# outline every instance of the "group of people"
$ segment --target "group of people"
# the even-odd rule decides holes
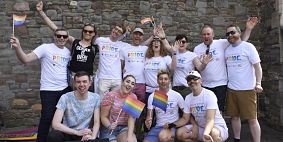
[[[231,121],[235,142],[240,141],[241,118],[248,120],[253,140],[259,142],[261,133],[260,126],[257,119],[257,109],[256,94],[263,90],[261,86],[262,72],[259,56],[255,47],[247,41],[253,28],[258,23],[256,18],[249,19],[246,24],[246,29],[242,36],[240,28],[235,25],[228,26],[226,30],[226,39],[214,40],[214,32],[211,26],[205,25],[200,32],[203,42],[194,48],[193,52],[186,50],[189,43],[188,37],[181,34],[176,36],[175,43],[171,46],[167,40],[161,22],[154,30],[152,35],[143,43],[144,31],[140,28],[135,28],[130,35],[133,43],[129,44],[121,41],[126,31],[129,36],[130,29],[117,24],[113,28],[109,37],[97,37],[96,26],[87,22],[82,29],[82,39],[76,39],[70,35],[67,30],[58,28],[46,15],[42,9],[43,3],[39,2],[36,7],[42,18],[54,32],[54,43],[42,44],[29,54],[24,53],[17,38],[12,34],[10,42],[15,50],[18,58],[22,63],[28,63],[37,60],[41,61],[40,97],[42,105],[41,117],[38,129],[38,141],[66,141],[75,140],[88,141],[93,140],[97,141],[124,142],[136,142],[142,133],[142,126],[149,131],[145,137],[143,142],[174,141],[199,141],[216,142],[225,141],[228,137],[228,129],[222,115],[227,104],[226,114],[232,117]],[[145,112],[137,119],[122,110],[123,104],[128,96],[132,96],[146,104]],[[166,111],[152,105],[155,89],[168,95]],[[98,94],[94,93],[93,76],[93,70],[94,58],[98,52],[99,58],[97,77],[98,81]],[[70,42],[71,46],[68,50],[65,46],[66,42]],[[170,73],[174,73],[172,83]],[[49,132],[51,124],[53,131]]]

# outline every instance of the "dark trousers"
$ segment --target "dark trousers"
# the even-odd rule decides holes
[[[46,142],[49,131],[54,114],[56,110],[56,105],[61,96],[66,93],[70,91],[71,89],[72,88],[68,87],[63,90],[59,91],[40,91],[41,104],[42,104],[41,116],[38,128],[38,131],[37,142]]]
[[[227,93],[227,85],[222,85],[224,86],[218,86],[213,88],[203,87],[210,90],[214,92],[216,96],[218,101],[217,100],[218,106],[220,111],[224,112],[225,110],[226,103]]]
[[[50,142],[57,142],[72,141],[80,141],[82,138],[82,136],[79,136],[67,134],[61,131],[55,130],[53,130],[49,133],[47,141]]]

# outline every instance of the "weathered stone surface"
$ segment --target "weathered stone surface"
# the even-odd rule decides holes
[[[214,0],[214,8],[228,8],[228,1],[226,0]]]
[[[42,105],[40,104],[36,104],[32,105],[31,109],[35,111],[40,111],[42,109]]]

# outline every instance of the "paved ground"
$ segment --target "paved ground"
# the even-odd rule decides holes
[[[283,142],[283,132],[280,132],[273,129],[266,125],[264,125],[264,123],[260,121],[261,129],[262,129],[262,133],[261,142]],[[252,142],[252,137],[250,133],[249,127],[247,121],[244,121],[243,123],[242,121],[241,142]],[[227,120],[228,124],[229,132],[229,137],[227,141],[225,142],[233,142],[233,136],[231,126],[229,122]],[[35,142],[33,141],[21,141],[24,142]]]

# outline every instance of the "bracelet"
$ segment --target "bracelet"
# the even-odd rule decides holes
[[[256,82],[256,85],[261,85],[261,83],[260,82]]]
[[[161,40],[165,40],[167,38],[164,37],[162,38],[159,39]]]
[[[127,36],[126,32],[125,34],[124,32],[123,37],[126,38]]]
[[[175,52],[172,54],[176,56],[178,54]]]
[[[111,122],[107,127],[108,130],[111,126]]]

